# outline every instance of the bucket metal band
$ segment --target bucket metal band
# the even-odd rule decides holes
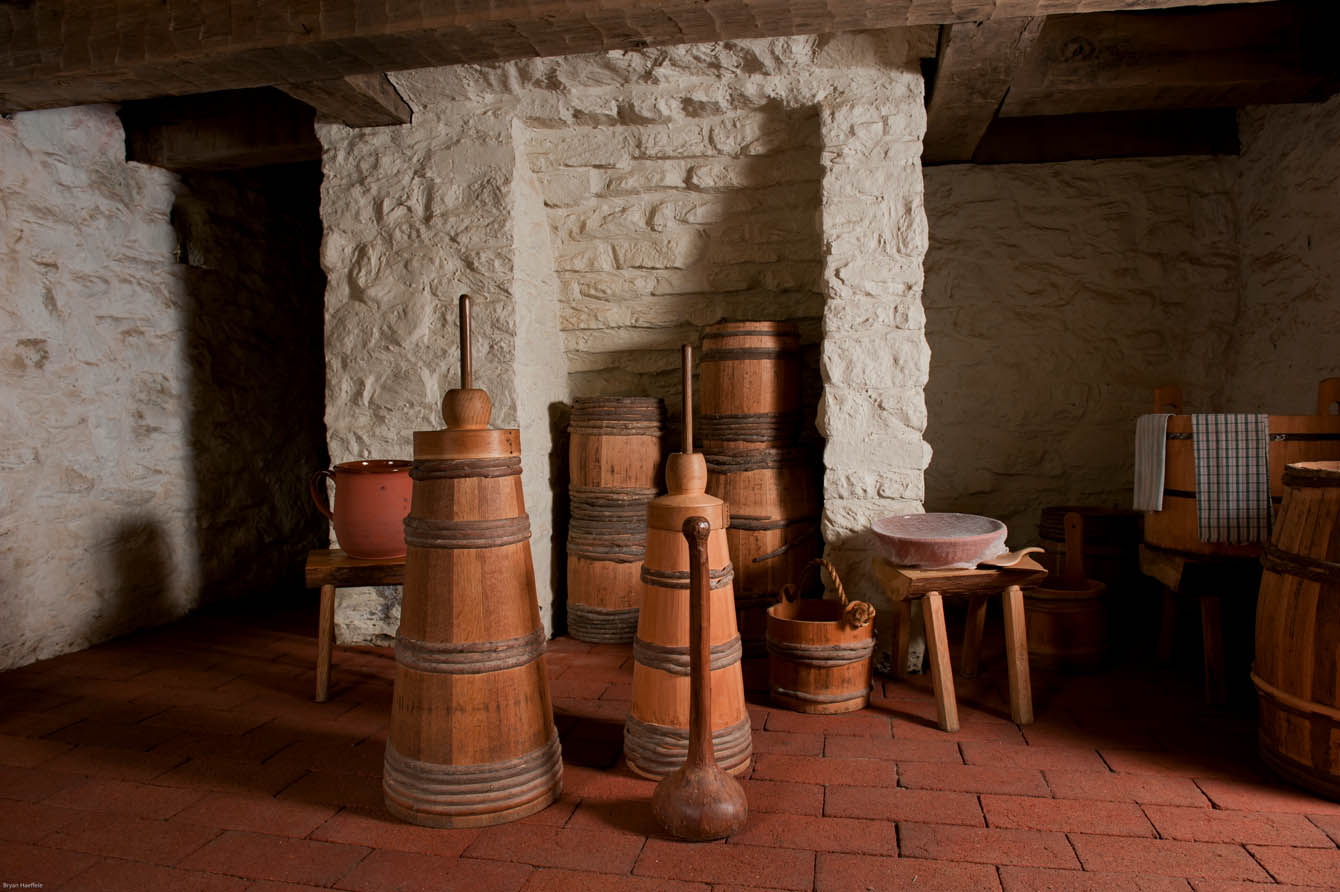
[[[1297,554],[1282,549],[1272,544],[1266,544],[1260,561],[1264,570],[1283,575],[1290,575],[1325,584],[1340,584],[1340,563]]]
[[[635,638],[640,608],[604,608],[569,601],[567,605],[567,622],[569,634],[583,642],[628,644]]]
[[[593,542],[589,540],[575,539],[570,536],[566,548],[568,554],[588,560],[618,563],[639,563],[645,558],[645,547],[640,545],[636,546]]]
[[[767,649],[769,653],[796,663],[823,668],[831,668],[850,664],[868,659],[873,651],[875,642],[873,638],[855,643],[842,643],[823,645],[811,645],[779,641],[767,638]]]
[[[866,700],[873,689],[872,685],[853,691],[827,694],[792,690],[773,685],[771,689],[773,695],[811,703],[830,704],[861,700]]]
[[[684,764],[687,758],[689,733],[688,729],[643,722],[631,714],[626,718],[624,733],[624,751],[629,763],[638,771],[651,777],[662,777],[671,773]],[[727,772],[736,773],[747,767],[752,755],[751,723],[747,715],[743,720],[733,725],[713,731],[712,736],[714,755],[719,766]]]
[[[661,588],[681,590],[689,590],[691,585],[689,571],[659,570],[647,567],[644,563],[640,576],[642,582]],[[724,568],[709,570],[709,590],[718,590],[731,584],[734,577],[733,565],[728,563]]]
[[[395,658],[398,664],[406,668],[429,673],[474,675],[510,669],[530,663],[545,654],[546,642],[543,628],[538,628],[529,634],[499,641],[471,642],[429,642],[396,635]]]
[[[561,783],[562,765],[558,735],[554,731],[545,744],[519,757],[488,763],[453,765],[425,762],[405,757],[388,741],[384,760],[383,789],[388,805],[397,806],[406,813],[463,818],[505,812],[544,796]]]
[[[633,655],[636,663],[645,667],[664,671],[673,675],[686,676],[690,675],[690,648],[686,646],[672,646],[652,644],[636,636],[633,641]],[[714,671],[728,667],[738,662],[742,655],[742,642],[738,635],[728,641],[710,646],[710,670]]]
[[[759,470],[769,470],[786,468],[799,465],[804,465],[813,459],[813,452],[802,448],[786,448],[780,449],[766,448],[752,451],[721,453],[705,453],[704,457],[709,473],[724,474],[740,473]]]
[[[501,547],[529,540],[531,533],[528,515],[524,513],[517,516],[490,520],[471,520],[437,521],[411,515],[404,519],[404,538],[407,546],[444,549],[476,549]]]
[[[793,518],[774,518],[757,515],[741,515],[731,514],[729,530],[749,531],[747,532],[778,530],[804,524],[816,524],[819,519],[818,515],[805,515]]]
[[[493,478],[521,475],[521,456],[509,456],[508,457],[441,460],[419,460],[414,462],[410,471],[411,479],[418,480],[450,479],[461,478]]]
[[[574,419],[569,426],[569,434],[606,437],[613,436],[639,436],[653,438],[659,440],[663,433],[663,424],[658,420],[646,420],[642,418],[601,416],[594,418],[580,420]]]
[[[1335,468],[1321,467],[1308,467],[1304,465],[1287,465],[1282,479],[1283,485],[1288,488],[1321,487],[1335,487],[1340,486],[1340,467]]]

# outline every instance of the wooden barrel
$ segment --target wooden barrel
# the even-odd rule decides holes
[[[665,414],[663,402],[658,398],[618,397],[575,399],[570,426],[570,518],[567,548],[567,629],[574,638],[587,642],[628,643],[634,639],[642,588],[640,570],[646,543],[646,506],[657,493],[662,472],[661,445]]]
[[[1282,477],[1285,492],[1273,536],[1262,557],[1263,571],[1256,613],[1255,654],[1252,677],[1258,692],[1260,751],[1266,763],[1290,781],[1330,798],[1340,800],[1340,461],[1292,463]]]
[[[1261,543],[1209,543],[1200,541],[1197,515],[1195,458],[1191,415],[1177,414],[1168,419],[1167,432],[1163,509],[1157,512],[1146,512],[1144,524],[1144,542],[1154,547],[1197,554],[1254,557],[1261,553]],[[1317,415],[1268,415],[1269,442],[1268,447],[1269,472],[1272,500],[1278,502],[1284,494],[1283,475],[1287,464],[1311,461],[1340,460],[1340,416],[1326,414],[1340,396],[1340,377],[1320,382]]]
[[[701,454],[674,453],[667,459],[667,494],[654,499],[647,508],[647,546],[642,572],[643,598],[633,650],[634,662],[632,701],[625,725],[624,752],[630,770],[656,780],[677,769],[687,758],[690,705],[689,648],[689,550],[682,528],[687,517],[704,516],[712,527],[708,537],[711,649],[711,728],[716,760],[722,769],[735,775],[748,771],[752,754],[751,724],[745,703],[741,666],[741,642],[737,631],[732,586],[733,573],[726,542],[727,511],[721,500],[704,494],[706,470]]]
[[[723,500],[730,508],[730,525],[725,534],[734,571],[737,619],[746,657],[765,655],[767,611],[776,601],[782,587],[800,577],[805,567],[822,553],[824,544],[819,530],[821,467],[815,456],[801,449],[767,449],[706,455],[708,493]]]
[[[833,714],[860,710],[868,704],[872,681],[872,657],[874,646],[874,608],[864,602],[848,602],[839,578],[830,564],[819,559],[810,563],[828,568],[838,594],[838,599],[795,599],[793,585],[784,585],[781,600],[766,611],[766,640],[769,659],[769,686],[772,702],[787,709],[811,714]]]
[[[470,429],[414,433],[413,500],[404,526],[407,549],[401,618],[395,651],[397,666],[383,783],[387,811],[406,821],[436,827],[476,827],[513,820],[543,809],[559,796],[562,767],[543,658],[546,636],[539,614],[522,487],[519,433],[515,430]]]
[[[793,445],[799,431],[801,415],[801,377],[798,327],[792,322],[725,322],[707,326],[702,333],[702,352],[699,369],[701,412],[698,429],[704,452],[715,453]]]

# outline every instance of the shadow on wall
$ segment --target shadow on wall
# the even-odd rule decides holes
[[[663,149],[644,151],[645,146],[660,146],[665,126],[632,126],[623,131],[634,147],[631,168],[591,168],[595,196],[576,207],[548,207],[562,287],[562,319],[572,396],[649,396],[663,398],[667,409],[666,451],[679,451],[682,422],[680,344],[695,346],[695,391],[702,328],[718,321],[791,320],[801,331],[803,437],[817,457],[822,446],[814,423],[822,390],[819,361],[823,306],[823,241],[820,218],[822,169],[820,120],[817,108],[787,108],[775,103],[752,111],[692,120],[704,134],[702,146],[682,148],[693,157],[666,157]],[[566,557],[565,533],[568,523],[566,420],[553,410],[555,467],[562,463],[566,473],[554,475],[555,553]],[[555,561],[555,631],[564,628],[566,616],[566,560]],[[604,262],[591,269],[591,257]]]
[[[550,589],[553,593],[552,608],[553,636],[567,634],[567,606],[566,547],[569,523],[570,505],[569,493],[570,481],[569,443],[568,426],[572,408],[566,403],[556,402],[549,405],[550,432],[552,448],[549,458],[550,482],[554,495],[552,502],[551,554],[557,557],[550,561]]]
[[[168,621],[179,614],[173,602],[174,578],[172,551],[159,521],[151,515],[127,515],[117,521],[99,545],[100,561],[97,578],[110,581],[111,588],[102,602],[102,608],[93,619],[86,636],[91,640],[98,641],[134,628]]]
[[[178,236],[178,261],[185,265],[185,318],[190,386],[190,436],[196,516],[195,537],[201,564],[201,603],[263,594],[301,593],[305,552],[328,544],[328,526],[306,493],[310,475],[329,464],[324,425],[324,274],[320,267],[320,164],[307,163],[239,171],[184,174],[172,220]]]

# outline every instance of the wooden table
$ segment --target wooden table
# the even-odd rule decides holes
[[[980,649],[988,597],[1000,592],[1003,599],[1011,718],[1018,724],[1030,724],[1033,717],[1022,587],[1036,585],[1045,579],[1048,571],[1027,557],[1009,569],[973,569],[953,570],[921,569],[899,566],[879,557],[873,559],[876,575],[888,596],[894,601],[898,619],[897,650],[894,659],[896,672],[903,677],[907,671],[907,650],[910,631],[912,601],[921,600],[939,728],[946,731],[958,731],[959,723],[943,608],[943,597],[969,597],[969,606],[961,656],[961,673],[969,678],[977,674],[980,664]]]
[[[309,552],[305,571],[306,587],[311,588],[320,587],[320,602],[315,701],[324,703],[328,698],[332,651],[334,644],[334,613],[336,588],[343,587],[403,584],[405,556],[376,560],[352,558],[340,549],[318,549]]]
[[[1162,662],[1171,661],[1174,642],[1175,594],[1198,597],[1201,615],[1204,670],[1204,694],[1207,704],[1219,705],[1227,702],[1224,642],[1221,600],[1225,595],[1255,598],[1260,585],[1261,567],[1258,558],[1233,556],[1199,555],[1141,545],[1139,551],[1140,571],[1163,585],[1164,593],[1159,652]]]

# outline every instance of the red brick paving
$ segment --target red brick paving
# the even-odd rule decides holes
[[[630,774],[619,758],[620,727],[632,681],[628,649],[555,639],[548,660],[566,760],[562,799],[538,814],[494,829],[436,830],[396,822],[381,807],[380,776],[394,666],[387,650],[341,648],[336,655],[331,702],[313,703],[314,616],[289,614],[250,622],[204,617],[0,675],[0,880],[44,883],[49,890],[283,892],[456,889],[543,892],[744,892],[765,889],[1135,890],[1139,892],[1236,892],[1247,889],[1340,887],[1340,806],[1270,777],[1254,757],[1251,707],[1211,710],[1200,703],[1199,676],[1131,667],[1081,679],[1035,675],[1036,724],[1022,729],[1008,721],[1001,665],[989,659],[983,676],[959,688],[963,730],[940,733],[926,680],[877,681],[870,709],[839,716],[802,715],[775,708],[751,694],[756,758],[745,784],[752,815],[744,830],[724,843],[688,844],[665,839],[648,811],[653,784]]]

